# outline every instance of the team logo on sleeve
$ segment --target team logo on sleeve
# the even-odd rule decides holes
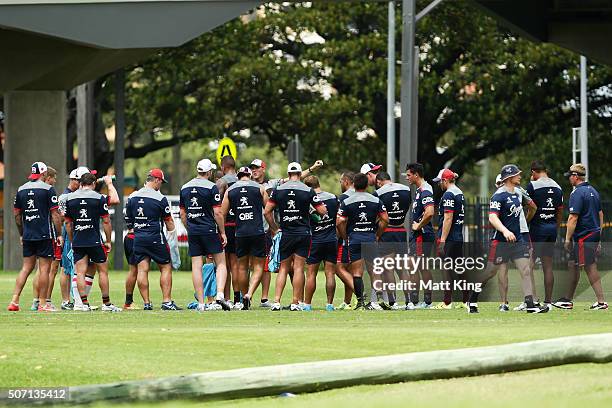
[[[443,206],[448,207],[454,207],[454,200],[452,199],[445,199],[443,203]]]
[[[109,204],[105,203],[103,205],[104,210],[107,211],[109,210],[108,205]]]
[[[429,196],[427,197],[426,197],[422,200],[422,204],[425,206],[426,204],[433,203],[433,197]]]
[[[220,201],[220,194],[215,194],[215,197],[214,197],[216,201]]]
[[[58,200],[57,196],[53,196],[52,195],[51,200],[53,203],[57,203],[58,201]]]

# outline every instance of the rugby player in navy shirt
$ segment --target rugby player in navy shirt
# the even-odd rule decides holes
[[[126,224],[134,226],[134,259],[138,266],[138,277],[137,281],[144,303],[144,310],[154,310],[149,295],[149,284],[148,275],[150,268],[150,264],[152,260],[157,263],[161,273],[160,280],[163,301],[161,306],[162,310],[182,310],[171,300],[172,282],[172,270],[170,250],[163,229],[164,223],[169,235],[176,234],[175,226],[167,198],[161,194],[160,190],[162,183],[167,183],[162,170],[157,168],[149,171],[146,180],[145,186],[131,195],[126,204]]]
[[[239,290],[238,296],[239,302],[234,305],[239,309],[248,310],[251,306],[251,299],[262,279],[266,254],[266,245],[263,218],[263,209],[268,200],[268,195],[264,186],[251,179],[252,173],[250,167],[240,167],[237,176],[239,180],[231,185],[227,190],[223,199],[221,210],[226,220],[231,213],[235,222],[236,254],[238,261],[238,272],[233,278],[234,291]],[[249,286],[248,269],[251,264],[254,272]]]
[[[381,199],[387,210],[389,220],[389,224],[380,238],[379,243],[379,254],[382,256],[391,256],[407,254],[407,233],[404,224],[411,207],[411,193],[410,188],[402,184],[392,182],[389,174],[384,171],[380,171],[376,177],[377,189],[373,194]],[[400,306],[395,300],[395,290],[387,290],[386,292],[389,299],[389,308],[395,310],[399,310]],[[394,270],[385,270],[384,275],[384,282],[395,283]],[[395,270],[401,281],[409,281],[410,278],[407,270]],[[409,291],[404,289],[404,293],[406,305],[409,303]],[[385,308],[384,302],[382,307]]]
[[[333,301],[336,285],[336,274],[341,279],[345,286],[352,286],[352,276],[347,272],[337,269],[337,248],[338,240],[336,232],[336,218],[339,207],[339,200],[335,195],[321,190],[319,179],[315,176],[309,176],[304,179],[304,183],[309,187],[313,188],[320,200],[327,208],[328,213],[311,221],[312,242],[306,263],[307,263],[307,272],[305,292],[305,305],[304,310],[312,310],[311,302],[316,288],[316,284],[317,274],[322,261],[324,264],[324,269],[326,280],[326,292],[327,300],[326,311],[334,311]]]
[[[456,182],[458,175],[450,169],[442,169],[432,181],[438,183],[443,193],[438,206],[438,230],[437,232],[438,254],[444,258],[449,258],[455,260],[463,257],[463,243],[464,241],[463,232],[465,213],[465,199],[462,191],[457,187]],[[444,290],[444,298],[443,302],[437,305],[435,309],[452,309],[452,283],[449,288]],[[447,282],[451,283],[456,279],[461,278],[452,270],[444,269],[444,276]],[[464,290],[461,306],[468,302],[469,298],[469,291]]]
[[[83,305],[81,311],[91,311],[86,290],[85,275],[88,269],[89,262],[96,264],[99,275],[99,283],[102,294],[103,305],[102,311],[119,312],[123,310],[110,303],[107,255],[111,248],[111,240],[112,228],[108,211],[109,201],[107,197],[95,191],[95,187],[97,179],[95,175],[88,173],[80,177],[80,189],[66,196],[66,209],[65,218],[67,235],[72,244],[78,291]],[[105,238],[104,242],[100,233],[100,220],[102,220]]]
[[[315,191],[300,181],[300,177],[302,173],[301,165],[295,161],[288,165],[288,180],[273,190],[265,209],[265,217],[274,236],[279,229],[274,218],[274,210],[277,209],[279,214],[282,233],[279,247],[281,263],[277,277],[275,292],[275,301],[271,308],[272,312],[281,310],[280,302],[289,270],[293,264],[293,297],[290,310],[295,311],[303,310],[299,302],[304,296],[304,266],[309,250],[311,242],[310,219],[309,209],[311,204],[319,215],[324,215],[327,211],[325,206],[319,199]]]
[[[493,195],[490,202],[489,221],[495,231],[492,237],[487,266],[485,270],[483,279],[479,280],[483,287],[489,279],[495,276],[499,265],[507,263],[512,260],[520,272],[527,313],[546,313],[550,309],[535,304],[533,298],[533,287],[529,264],[529,248],[520,232],[520,215],[523,211],[521,196],[516,189],[516,185],[520,184],[521,171],[516,165],[510,164],[502,167],[500,174],[503,185]],[[470,294],[469,313],[478,313],[478,296],[480,292],[474,291]]]
[[[347,240],[349,251],[349,270],[353,277],[353,283],[357,300],[355,310],[366,308],[364,297],[363,271],[364,267],[364,255],[369,251],[374,252],[369,255],[375,255],[375,249],[371,247],[379,239],[388,223],[388,216],[383,202],[378,198],[366,192],[368,185],[368,177],[362,173],[355,175],[354,181],[355,193],[341,202],[337,218],[338,232],[341,238]],[[370,247],[365,247],[364,244]]]
[[[13,311],[20,311],[19,298],[28,277],[34,269],[38,260],[40,269],[38,284],[39,288],[46,292],[49,281],[49,273],[53,255],[53,238],[60,246],[64,243],[62,236],[53,237],[52,230],[52,224],[58,232],[61,228],[61,218],[58,211],[58,199],[54,188],[41,180],[48,167],[42,162],[34,162],[31,167],[31,174],[28,182],[19,187],[14,202],[14,212],[15,220],[23,247],[23,265],[16,280],[16,284],[8,310]],[[43,296],[40,300],[38,311],[54,311]]]
[[[226,260],[224,251],[224,247],[227,241],[224,224],[223,215],[221,211],[221,197],[216,184],[209,180],[212,176],[212,171],[217,167],[208,159],[201,159],[196,166],[198,176],[182,186],[180,193],[180,213],[181,219],[187,230],[190,256],[192,265],[192,276],[194,288],[198,299],[198,311],[205,311],[205,306],[203,292],[203,285],[202,268],[205,256],[212,255],[216,268],[216,281],[217,287],[216,302],[226,311],[232,309],[224,295],[227,278]]]
[[[339,273],[350,278],[348,282],[345,285],[344,302],[337,307],[338,310],[350,309],[351,300],[354,292],[352,276],[348,269],[349,260],[348,257],[348,247],[345,241],[338,237],[337,258],[337,268]],[[347,171],[341,175],[340,181],[340,185],[342,193],[339,197],[339,202],[341,202],[355,192],[353,183],[354,183],[355,172]]]
[[[597,266],[597,257],[601,251],[601,231],[604,217],[599,194],[595,188],[586,181],[586,167],[579,163],[571,166],[565,176],[569,178],[570,184],[575,188],[569,196],[569,212],[564,247],[567,252],[572,252],[576,267],[575,273],[579,274],[580,267],[584,267],[590,283],[595,293],[597,300],[594,304],[590,306],[590,310],[606,310],[609,306],[605,301],[599,272]],[[568,297],[555,302],[555,306],[570,309],[574,306],[572,300],[579,277],[578,275],[572,283]]]
[[[409,240],[409,250],[411,256],[422,257],[427,257],[431,256],[433,247],[435,241],[435,237],[431,221],[434,215],[434,205],[433,190],[430,184],[425,181],[424,176],[424,168],[422,164],[418,163],[409,163],[406,167],[406,179],[410,185],[416,186],[416,191],[415,198],[412,204],[412,223]],[[432,273],[424,266],[415,270],[411,277],[416,289],[410,292],[410,302],[405,309],[409,310],[413,307],[419,309],[427,309],[432,307],[432,290],[428,289],[424,290],[424,301],[419,303],[418,300],[418,290],[420,286],[418,279],[420,273],[422,281],[426,284],[432,283]]]
[[[531,180],[528,184],[526,189],[537,208],[535,213],[529,224],[529,231],[534,250],[531,263],[535,264],[535,258],[540,258],[544,277],[545,297],[544,304],[551,304],[554,284],[553,263],[554,248],[557,238],[557,232],[563,217],[563,194],[559,185],[552,179],[548,175],[545,164],[539,161],[534,161],[531,165]]]

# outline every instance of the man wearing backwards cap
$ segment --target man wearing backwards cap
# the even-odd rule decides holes
[[[535,304],[533,298],[533,288],[529,265],[529,252],[528,245],[521,234],[520,227],[520,215],[523,210],[521,200],[521,196],[515,188],[520,183],[521,171],[516,165],[510,164],[502,167],[500,174],[503,185],[495,192],[490,201],[489,221],[496,231],[492,237],[489,256],[484,278],[479,281],[483,288],[487,281],[496,275],[499,264],[506,264],[509,260],[513,260],[521,275],[523,292],[525,296],[526,309],[527,313],[546,313],[550,309]],[[470,296],[468,313],[478,313],[478,296],[480,292],[473,291]]]
[[[49,281],[49,273],[53,255],[53,248],[52,223],[56,231],[61,230],[61,218],[58,212],[57,196],[54,187],[42,181],[41,177],[47,172],[47,166],[42,162],[34,162],[31,167],[31,174],[28,182],[19,187],[14,202],[14,210],[15,220],[23,247],[23,266],[17,278],[15,287],[11,301],[8,307],[8,311],[20,311],[19,298],[28,277],[36,266],[37,258],[39,262],[39,287],[42,293],[46,293]],[[53,311],[44,296],[40,300],[38,311]],[[59,236],[55,238],[60,247],[63,243],[63,238]]]
[[[238,298],[243,295],[242,300],[235,304],[235,308],[247,310],[251,307],[251,299],[261,280],[266,256],[265,240],[263,220],[263,208],[268,200],[268,195],[263,185],[251,180],[252,170],[248,167],[241,167],[237,174],[239,180],[231,185],[225,193],[222,204],[222,212],[226,218],[232,211],[236,226],[236,255],[238,259],[238,272],[234,277],[234,291],[239,290]],[[253,273],[250,285],[249,286],[248,269],[250,264],[253,268]]]
[[[209,159],[201,159],[196,166],[198,176],[182,186],[180,193],[180,213],[181,219],[187,230],[190,256],[192,261],[192,276],[194,288],[198,299],[198,310],[203,312],[206,308],[203,292],[202,269],[204,258],[211,253],[216,267],[216,277],[217,289],[216,302],[225,310],[230,310],[231,307],[223,295],[227,279],[227,271],[224,247],[227,242],[221,205],[221,196],[215,183],[209,180],[216,167]]]
[[[368,186],[376,186],[376,176],[379,170],[382,169],[382,165],[377,165],[373,163],[366,163],[361,166],[360,173],[366,175],[368,179]]]
[[[280,301],[290,267],[293,262],[293,297],[290,310],[299,311],[303,309],[299,304],[304,294],[304,264],[309,252],[311,241],[310,216],[309,210],[311,204],[319,215],[323,215],[327,213],[326,207],[320,200],[314,190],[300,181],[302,170],[300,164],[292,161],[288,166],[287,172],[289,180],[274,189],[265,208],[265,217],[273,234],[277,233],[279,229],[274,219],[274,209],[278,209],[282,234],[279,246],[281,263],[277,278],[275,292],[275,301],[270,310],[277,311],[281,310]]]
[[[604,218],[599,193],[586,180],[586,167],[579,163],[571,166],[568,172],[564,174],[568,178],[571,185],[575,188],[569,196],[569,212],[564,247],[567,252],[573,252],[573,256],[576,266],[575,273],[579,275],[579,267],[584,267],[588,278],[595,293],[597,300],[594,304],[590,306],[590,310],[605,310],[609,305],[605,302],[600,275],[597,268],[597,257],[601,250],[601,229]],[[555,302],[555,306],[568,309],[573,307],[572,299],[580,276],[574,278],[567,297]]]
[[[277,179],[267,180],[265,176],[266,164],[262,159],[254,159],[249,166],[252,171],[252,179],[260,184],[263,184],[268,194],[275,188],[287,180],[288,179]],[[264,267],[264,271],[262,279],[262,290],[260,306],[268,308],[272,305],[269,301],[269,289],[271,276],[268,270],[268,263],[266,261]],[[266,240],[266,257],[268,256],[272,245],[272,240],[268,224],[265,219],[263,220]],[[323,162],[321,160],[317,160],[314,165],[313,165],[301,173],[301,179],[303,179],[319,168],[323,166]]]
[[[134,229],[134,259],[138,266],[138,284],[144,303],[144,310],[154,310],[149,295],[149,282],[148,277],[151,259],[158,264],[161,274],[160,279],[163,301],[161,310],[182,310],[171,300],[172,280],[172,271],[170,250],[163,231],[162,220],[169,234],[176,234],[175,225],[172,218],[170,206],[166,197],[160,193],[161,184],[167,182],[161,169],[156,168],[149,171],[146,180],[145,186],[130,196],[126,204],[126,225],[132,225]]]
[[[465,199],[462,191],[457,187],[455,181],[459,176],[450,169],[442,169],[432,181],[439,184],[443,194],[438,205],[438,229],[437,234],[438,254],[446,259],[451,259],[455,260],[463,257],[463,236]],[[452,309],[452,289],[453,285],[449,285],[449,289],[444,290],[444,298],[443,302],[437,305],[436,309]],[[451,282],[456,279],[462,279],[452,270],[444,269],[444,276],[447,281]],[[463,293],[462,305],[468,302],[469,298],[469,291],[464,290]]]

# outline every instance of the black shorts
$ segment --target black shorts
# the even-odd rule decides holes
[[[237,257],[240,258],[247,256],[251,256],[259,258],[266,258],[266,244],[265,233],[260,235],[241,237],[236,237],[236,250],[235,252]]]
[[[492,239],[489,252],[488,261],[497,265],[509,262],[511,260],[513,261],[517,259],[530,257],[529,250],[529,244],[523,241],[511,242],[506,242]]]
[[[363,259],[367,262],[372,262],[378,255],[378,246],[375,240],[371,242],[353,243],[349,243],[348,247],[349,257],[349,264]]]
[[[310,249],[306,263],[310,265],[311,264],[318,264],[322,262],[329,262],[335,264],[337,263],[337,256],[338,246],[337,241],[332,241],[330,242],[312,243]]]
[[[146,259],[152,260],[159,265],[169,264],[171,261],[170,249],[167,243],[142,243],[135,241],[134,244],[134,253],[133,258],[135,263],[137,264]]]
[[[428,257],[432,255],[432,251],[434,244],[435,238],[433,234],[420,234],[418,235],[414,235],[410,237],[409,246],[409,254],[412,256],[423,256]]]
[[[282,233],[279,247],[280,251],[280,261],[285,260],[293,255],[297,255],[304,258],[307,258],[309,253],[311,242],[311,235],[290,235]]]
[[[341,240],[339,240],[337,244],[337,255],[336,259],[337,263],[346,264],[350,263],[349,262],[349,250],[347,245]]]
[[[225,253],[234,254],[236,254],[236,238],[235,234],[236,228],[235,226],[225,226],[225,233],[227,238],[227,242],[225,248],[224,246]]]
[[[387,227],[378,242],[379,244],[379,252],[381,256],[392,254],[406,254],[408,250],[407,239],[407,234],[406,230],[402,227]]]
[[[540,230],[540,228],[536,229],[534,228],[530,233],[534,250],[534,255],[537,257],[554,257],[554,251],[555,245],[557,238],[557,232],[556,225],[553,225],[554,228],[548,228]]]
[[[588,266],[597,262],[597,251],[600,241],[600,231],[593,231],[574,241],[573,252],[573,256],[572,258],[577,266]]]
[[[134,258],[134,238],[132,234],[127,234],[124,239],[124,253],[127,261],[129,265],[136,265],[137,263]]]
[[[88,257],[88,263],[94,263],[98,264],[103,263],[107,261],[107,256],[106,247],[100,245],[95,246],[85,247],[73,247],[73,258],[75,264],[80,260],[86,256]]]
[[[29,257],[34,256],[44,258],[54,258],[54,243],[50,238],[45,240],[31,241],[27,240],[23,240],[23,257]]]
[[[219,234],[206,234],[198,235],[188,234],[189,255],[192,257],[205,256],[213,254],[217,254],[223,252],[223,248],[221,240]]]
[[[463,257],[463,242],[457,241],[446,241],[444,247],[443,252],[439,255],[443,258],[447,259],[445,258],[455,259]]]

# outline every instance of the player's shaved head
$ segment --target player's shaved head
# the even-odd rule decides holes
[[[364,190],[367,188],[368,184],[368,177],[364,174],[359,173],[355,175],[354,180],[354,188],[357,190]]]
[[[347,171],[343,173],[341,177],[342,181],[352,184],[354,183],[355,173],[351,171]]]
[[[221,160],[221,167],[224,169],[235,169],[236,165],[235,159],[230,155],[225,155]]]
[[[376,176],[376,180],[379,181],[384,181],[391,180],[390,174],[388,172],[384,171],[380,171]]]

